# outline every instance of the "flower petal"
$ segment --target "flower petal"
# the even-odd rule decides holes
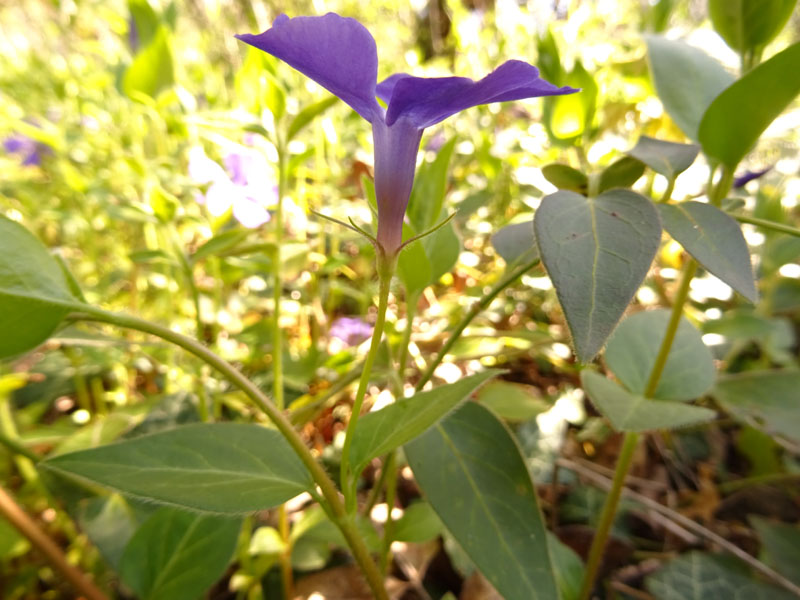
[[[235,36],[240,40],[277,57],[324,87],[347,103],[363,117],[371,122],[376,115],[382,114],[375,98],[375,89],[377,81],[377,51],[375,42],[368,30],[354,19],[341,17],[332,12],[320,17],[303,17],[289,18],[285,15],[279,16],[274,22],[272,28],[259,35],[246,34]]]
[[[540,78],[538,69],[530,64],[516,60],[510,60],[479,81],[461,77],[423,78],[408,76],[393,77],[381,83],[383,94],[390,94],[386,116],[386,124],[391,126],[400,118],[406,118],[417,127],[424,128],[439,122],[460,111],[473,106],[497,102],[544,96],[570,94],[580,90],[569,87],[560,88]]]
[[[245,197],[240,197],[235,200],[233,206],[233,215],[240,224],[247,228],[254,229],[264,224],[270,220],[270,216],[267,210],[253,199]]]
[[[195,183],[200,184],[214,183],[222,181],[230,181],[223,168],[217,163],[208,157],[201,146],[194,146],[189,150],[188,165],[189,176]]]

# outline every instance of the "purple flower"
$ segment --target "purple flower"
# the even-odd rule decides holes
[[[202,198],[212,216],[218,217],[224,214],[232,207],[234,217],[246,228],[257,228],[269,221],[270,217],[266,207],[277,203],[277,188],[269,177],[271,169],[266,159],[257,152],[245,150],[231,152],[225,156],[224,162],[228,171],[207,156],[202,147],[198,146],[191,149],[189,153],[189,175],[195,182],[202,185],[209,184],[205,194]]]
[[[772,169],[772,165],[764,169],[756,171],[748,171],[738,176],[734,180],[733,187],[737,189],[744,187],[748,183],[753,180],[760,178]]]
[[[333,322],[329,332],[330,336],[338,338],[344,342],[349,346],[354,346],[359,344],[372,336],[373,331],[373,327],[361,319],[354,317],[340,317]]]
[[[7,153],[19,155],[22,159],[22,164],[26,166],[37,166],[41,165],[43,156],[52,152],[52,148],[48,145],[24,135],[18,134],[5,139],[3,143],[3,147]]]
[[[272,28],[259,35],[247,34],[236,36],[240,40],[277,57],[318,83],[346,102],[373,127],[376,196],[378,204],[378,222],[377,239],[386,256],[395,256],[401,246],[403,221],[413,183],[416,160],[423,130],[467,108],[483,104],[542,96],[565,94],[578,91],[568,87],[559,88],[540,78],[537,68],[522,61],[510,60],[479,81],[459,77],[423,78],[402,74],[395,74],[377,84],[378,59],[375,41],[366,28],[355,20],[329,13],[325,16],[290,18],[283,14],[274,21]],[[376,96],[386,103],[385,111],[377,102]]]

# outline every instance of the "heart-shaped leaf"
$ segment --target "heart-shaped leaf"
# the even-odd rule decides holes
[[[475,564],[503,597],[536,600],[556,600],[558,596],[553,569],[550,563],[545,529],[530,475],[519,448],[508,430],[490,411],[476,403],[468,402],[441,423],[404,447],[406,456],[418,482],[428,500],[447,528]]]
[[[199,511],[228,514],[241,514],[273,507],[304,491],[315,489],[310,475],[284,438],[277,431],[255,425],[226,423],[189,425],[106,446],[53,457],[39,463],[41,467],[67,477],[98,484],[137,498]]]
[[[783,112],[800,92],[800,77],[789,75],[800,72],[800,42],[797,42],[756,67],[726,89],[710,103],[699,125],[698,138],[706,155],[733,169],[753,147],[761,135],[774,119]]]
[[[469,397],[478,387],[499,374],[501,370],[490,370],[465,378],[455,383],[438,387],[398,401],[380,410],[366,414],[360,419],[351,447],[351,462],[354,466],[354,472],[360,473],[371,459],[384,454],[410,441],[427,430]]]
[[[674,239],[706,269],[753,303],[758,299],[749,250],[738,223],[731,217],[713,205],[694,201],[677,204],[665,204],[659,205],[663,226]]]
[[[60,265],[39,240],[19,224],[0,215],[0,332],[0,358],[11,356],[33,349],[49,337],[69,312],[81,309],[82,303],[72,292]]]
[[[605,353],[605,359],[608,367],[628,390],[634,394],[643,396],[670,319],[670,311],[661,309],[639,312],[622,321],[610,338]],[[660,400],[683,401],[695,399],[709,390],[714,383],[715,371],[712,354],[702,341],[700,332],[685,318],[681,318],[666,362],[653,397]]]
[[[123,554],[119,571],[121,579],[143,600],[193,600],[202,596],[209,587],[222,576],[233,554],[241,527],[241,520],[216,517],[183,511],[168,507],[161,507],[133,535]]]
[[[658,95],[667,113],[690,139],[697,141],[700,123],[706,110],[715,98],[734,81],[734,77],[717,61],[701,50],[680,41],[669,40],[656,36],[648,36],[646,39],[652,78]]]
[[[684,144],[660,140],[646,136],[641,136],[634,148],[628,151],[629,155],[644,163],[652,169],[670,179],[674,179],[681,173],[690,167],[696,158],[700,148],[694,144]]]
[[[658,212],[649,200],[630,190],[616,189],[604,193],[595,198],[587,198],[573,192],[561,191],[545,197],[535,215],[534,226],[542,260],[553,282],[570,328],[578,357],[584,363],[596,355],[620,318],[646,275],[661,239],[661,227]]]
[[[604,376],[589,370],[583,370],[581,374],[581,380],[585,391],[600,413],[608,419],[616,431],[625,432],[638,432],[659,429],[674,429],[711,420],[715,417],[715,411],[682,403],[648,399],[640,395],[632,394],[619,385]]]

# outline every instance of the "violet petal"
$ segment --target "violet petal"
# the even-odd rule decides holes
[[[352,18],[344,18],[331,12],[321,17],[298,17],[292,18],[282,15],[275,19],[272,28],[259,35],[246,34],[235,36],[242,41],[275,56],[318,83],[343,100],[368,121],[372,121],[382,112],[374,96],[377,79],[377,49],[374,39],[365,27]]]

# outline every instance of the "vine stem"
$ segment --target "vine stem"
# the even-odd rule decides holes
[[[297,431],[284,413],[276,407],[258,387],[234,367],[199,342],[167,328],[133,316],[110,312],[88,305],[80,305],[80,312],[69,314],[69,320],[95,321],[135,330],[155,336],[174,344],[199,358],[219,372],[245,394],[255,406],[268,416],[278,430],[282,434],[308,470],[328,504],[333,520],[344,536],[370,587],[378,600],[389,600],[379,569],[372,559],[354,521],[348,514],[335,485],[321,465],[316,460]]]
[[[480,312],[486,309],[489,305],[499,294],[520,277],[539,263],[541,258],[537,257],[523,263],[509,273],[491,288],[489,292],[482,296],[478,302],[474,304],[458,324],[415,386],[415,391],[420,391],[431,378],[435,370],[458,340],[463,332]]]
[[[85,574],[69,563],[61,550],[16,502],[4,488],[0,485],[0,514],[4,517],[38,550],[43,554],[53,567],[65,577],[74,587],[79,592],[89,600],[108,600],[108,598]]]
[[[346,429],[342,452],[340,468],[340,483],[345,495],[346,507],[348,514],[354,514],[356,505],[356,486],[358,474],[350,472],[350,449],[371,375],[373,365],[379,349],[384,329],[391,281],[393,274],[394,266],[380,256],[379,262],[387,264],[379,265],[379,277],[380,281],[378,311],[369,350],[363,366],[349,422]]]
[[[795,237],[800,237],[800,228],[798,228],[768,220],[742,215],[730,214],[733,218],[740,222],[750,224],[759,227],[772,230],[794,236]]]

